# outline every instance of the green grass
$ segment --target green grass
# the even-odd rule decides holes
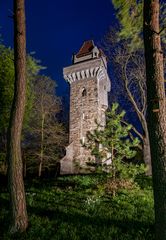
[[[41,240],[120,240],[153,240],[154,236],[153,227],[154,223],[153,200],[151,185],[148,179],[138,179],[137,185],[131,189],[120,189],[114,198],[108,191],[105,191],[104,183],[107,179],[101,175],[92,176],[93,175],[81,176],[60,177],[56,180],[34,180],[26,182],[26,188],[27,204],[29,219],[29,227],[26,233],[19,236],[10,236],[7,232],[9,221],[9,208],[8,195],[4,187],[0,195],[0,201],[1,205],[0,214],[0,239],[7,240],[12,239],[16,239],[24,240],[28,239]]]

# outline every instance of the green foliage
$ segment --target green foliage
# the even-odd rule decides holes
[[[2,45],[0,45],[0,94],[0,114],[1,112],[0,119],[0,132],[4,131],[4,129],[7,129],[9,120],[10,110],[11,105],[13,97],[14,87],[14,64],[13,51],[10,49]]]
[[[33,239],[42,240],[86,240],[84,239],[93,240],[117,240],[154,240],[154,235],[153,229],[154,223],[153,200],[152,188],[150,183],[144,179],[146,187],[142,187],[140,178],[140,185],[132,189],[120,189],[115,197],[113,199],[106,191],[101,193],[99,189],[99,185],[104,185],[107,178],[105,174],[103,175],[100,174],[96,175],[61,177],[57,179],[41,181],[37,180],[26,182],[26,189],[27,205],[29,216],[29,227],[26,233],[16,237],[17,240],[35,240]],[[8,228],[8,206],[9,200],[5,188],[3,194],[1,190],[0,196],[0,200],[3,206],[0,210],[0,224],[1,238],[7,240],[12,239],[7,230]]]
[[[120,30],[118,34],[119,40],[122,39],[128,39],[129,43],[129,47],[131,51],[135,50],[136,49],[142,49],[143,47],[142,35],[143,33],[143,1],[141,0],[130,0],[126,1],[122,0],[112,0],[113,5],[116,11],[117,18],[119,22],[120,26]],[[161,4],[160,14],[161,24],[161,29],[165,26],[166,22],[165,14],[166,12],[166,2],[165,4],[164,1]],[[164,30],[161,34],[162,41],[166,44],[165,32]]]
[[[116,10],[117,17],[119,21],[120,24],[119,39],[129,39],[130,43],[130,48],[139,48],[141,45],[142,41],[141,37],[143,24],[143,5],[142,1],[131,0],[127,1],[119,0],[112,0],[113,5]]]
[[[0,120],[0,133],[6,132],[8,125],[11,107],[12,102],[14,93],[14,57],[13,50],[4,46],[5,45],[0,45],[0,93],[1,91],[0,98],[0,113],[1,111]],[[42,68],[37,61],[32,56],[28,55],[27,58],[27,98],[25,115],[24,120],[24,124],[26,127],[30,113],[30,111],[32,107],[33,96],[31,87],[32,83],[32,79],[37,75],[40,69],[42,69]]]
[[[106,125],[104,129],[98,124],[96,131],[87,133],[87,142],[85,143],[85,147],[91,150],[91,154],[94,155],[97,166],[97,171],[100,172],[104,171],[108,173],[107,176],[108,177],[106,186],[105,187],[114,197],[120,188],[134,188],[137,184],[134,182],[138,175],[145,173],[145,166],[142,164],[138,165],[131,162],[127,160],[132,158],[136,155],[136,150],[135,150],[139,143],[139,141],[137,138],[130,140],[129,137],[129,132],[131,129],[131,125],[123,124],[123,120],[125,113],[124,111],[118,113],[118,103],[113,103],[111,110],[107,114]],[[91,167],[91,159],[89,164]],[[100,190],[102,191],[102,187]]]
[[[66,141],[64,126],[57,121],[56,115],[60,110],[60,100],[55,94],[55,81],[45,76],[39,76],[39,70],[44,69],[38,60],[34,59],[31,55],[27,55],[26,74],[26,78],[27,82],[26,87],[26,102],[24,118],[22,139],[23,161],[30,164],[30,168],[34,170],[34,166],[37,167],[40,160],[40,149],[42,144],[42,149],[44,156],[44,163],[50,163],[43,166],[48,170],[55,168],[56,159],[61,157],[63,154],[63,148]],[[14,93],[14,57],[13,50],[2,45],[0,45],[0,119],[0,171],[6,168],[5,160],[6,152],[6,139],[11,107]],[[44,128],[42,132],[41,129],[42,116],[44,116]],[[41,142],[42,134],[45,136],[42,143]]]
[[[141,165],[131,163],[127,163],[121,164],[118,162],[116,164],[119,173],[119,177],[122,179],[131,179],[135,180],[138,175],[146,173],[145,172],[145,168],[144,164],[139,164]]]
[[[34,103],[34,83],[35,80],[41,69],[42,70],[46,68],[42,66],[41,67],[39,59],[38,61],[30,55],[27,55],[27,59],[26,72],[27,76],[26,95],[26,102],[24,118],[24,128],[28,128],[29,127],[29,123],[30,117],[31,116]]]
[[[128,172],[128,177],[134,175],[135,171],[133,165],[125,163],[124,159],[130,159],[134,157],[137,151],[135,150],[139,143],[139,140],[136,138],[131,141],[129,138],[129,132],[132,126],[130,124],[126,125],[122,124],[125,112],[118,113],[118,103],[113,103],[111,110],[107,114],[106,125],[104,129],[98,124],[97,129],[92,132],[88,132],[87,137],[87,142],[85,143],[85,147],[91,150],[91,154],[94,155],[96,160],[101,163],[105,163],[106,169],[113,173],[117,172],[118,176],[124,178]],[[108,161],[110,162],[108,165]]]
[[[8,48],[1,44],[0,45],[0,157],[1,155],[0,160],[1,167],[0,165],[0,170],[5,169],[6,165],[4,164],[5,162],[6,150],[6,139],[7,131],[10,115],[11,108],[14,94],[14,82],[15,78],[14,67],[14,54],[12,49]],[[38,73],[43,67],[39,65],[39,62],[31,56],[27,54],[27,61],[26,72],[27,76],[26,81],[27,79],[26,92],[26,105],[25,110],[23,127],[24,129],[28,127],[28,125],[33,105],[34,98],[34,94],[32,89],[33,87],[33,83],[34,79]]]

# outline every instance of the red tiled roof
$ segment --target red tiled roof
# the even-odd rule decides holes
[[[93,40],[88,40],[90,41],[85,41],[79,51],[76,55],[76,57],[80,57],[88,54],[91,53],[91,52],[95,46],[94,47],[94,43]]]

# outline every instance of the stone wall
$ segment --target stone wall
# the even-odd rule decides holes
[[[91,155],[89,151],[82,146],[81,141],[86,143],[86,135],[88,131],[93,131],[96,127],[96,121],[104,126],[105,124],[105,112],[108,106],[108,100],[107,94],[110,90],[110,81],[108,77],[106,68],[105,63],[105,59],[97,58],[98,59],[89,60],[85,62],[78,63],[64,69],[64,76],[66,80],[70,83],[70,117],[69,130],[70,128],[69,137],[69,145],[66,150],[67,150],[66,155],[61,161],[61,174],[70,173],[75,173],[84,171],[86,167],[86,163],[90,158],[95,159]]]
[[[93,78],[85,78],[87,79],[83,79],[78,82],[74,82],[71,84],[70,105],[70,130],[69,139],[70,143],[74,142],[74,158],[79,161],[81,165],[85,165],[85,163],[90,155],[88,151],[84,148],[80,142],[80,141],[85,142],[86,136],[87,131],[95,130],[96,126],[95,119],[98,120],[99,115],[98,114],[98,98],[97,79]],[[86,90],[85,95],[84,94],[84,90],[85,92]]]

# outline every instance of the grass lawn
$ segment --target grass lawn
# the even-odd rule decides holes
[[[0,239],[5,240],[13,239],[20,240],[32,239],[35,240],[123,240],[154,240],[154,222],[153,199],[151,183],[150,179],[144,178],[138,179],[137,185],[132,188],[120,188],[114,198],[105,183],[107,177],[102,175],[88,175],[86,176],[75,176],[59,177],[58,179],[44,180],[36,180],[26,181],[27,208],[29,217],[29,227],[26,233],[11,237],[7,232],[9,221],[10,223],[8,194],[6,188],[1,186],[0,201]]]

